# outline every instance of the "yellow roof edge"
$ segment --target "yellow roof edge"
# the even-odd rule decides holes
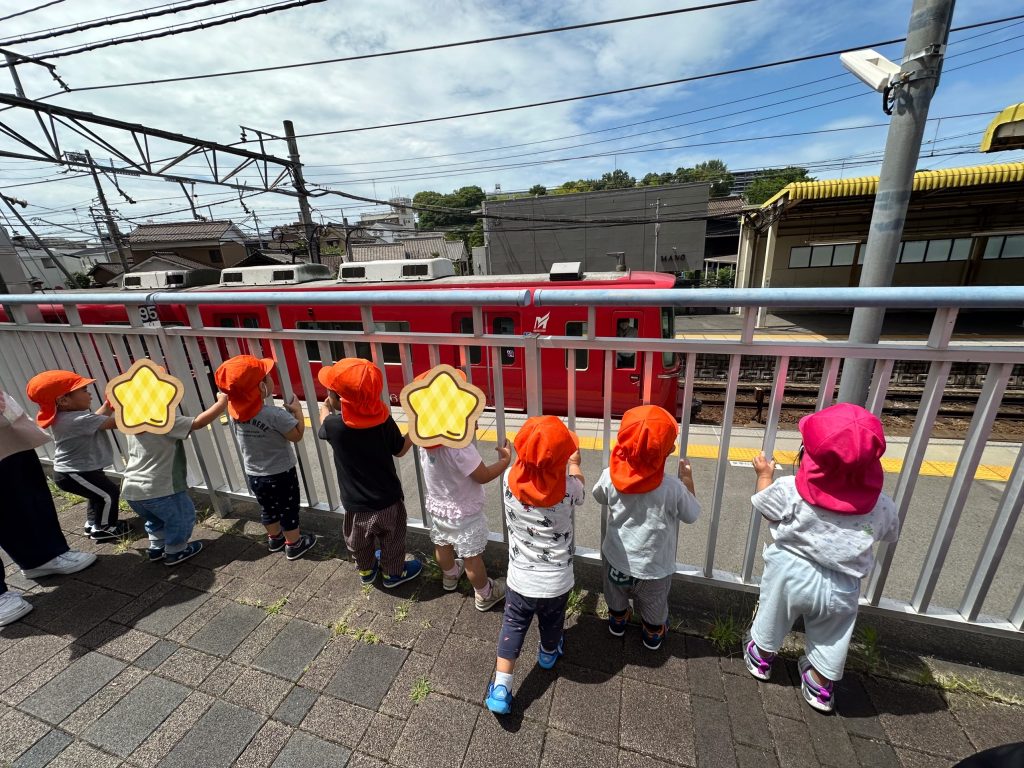
[[[997,131],[1000,127],[1009,123],[1024,120],[1024,103],[1018,103],[1007,107],[1000,112],[992,121],[987,128],[984,135],[979,148],[981,152],[1002,151],[999,149],[993,150],[991,145]]]

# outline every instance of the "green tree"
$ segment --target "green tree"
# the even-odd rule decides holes
[[[67,287],[72,288],[89,288],[92,284],[91,279],[85,274],[79,271],[72,272],[73,282]]]
[[[487,196],[478,185],[461,187],[449,194],[443,194],[433,191],[420,191],[413,198],[414,205],[419,206],[448,209],[444,211],[418,211],[419,229],[430,230],[440,228],[464,226],[471,227],[477,219],[471,212],[479,207]]]
[[[636,187],[636,179],[623,169],[617,169],[613,171],[604,173],[594,184],[593,188],[596,190],[608,190]]]
[[[751,183],[744,192],[744,196],[748,204],[761,204],[768,200],[788,184],[801,181],[815,181],[813,177],[808,176],[806,169],[797,167],[787,167],[779,169],[768,169]]]
[[[673,181],[674,176],[673,172],[659,173],[652,172],[645,175],[641,180],[639,186],[655,186],[667,184]]]
[[[535,196],[543,196],[547,195],[547,189],[544,185],[536,184],[528,190],[528,194]]]

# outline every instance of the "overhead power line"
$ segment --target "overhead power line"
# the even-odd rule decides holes
[[[57,28],[6,40],[1,44],[12,45],[33,42],[57,37],[107,26],[148,19],[189,10],[221,4],[233,0],[199,0],[184,5],[164,6],[155,7],[164,9],[153,12],[139,13],[128,15],[106,17],[89,22]]]
[[[51,1],[38,6],[0,17],[0,21],[5,21],[20,16],[24,15],[64,2],[64,0],[51,0]]]
[[[673,15],[757,2],[757,0],[722,0],[721,2],[626,17],[563,26],[497,36],[390,51],[334,58],[314,61],[205,74],[122,83],[116,83],[82,87],[74,90],[86,91],[149,85],[259,73],[379,58],[494,42],[499,41],[537,36]]]

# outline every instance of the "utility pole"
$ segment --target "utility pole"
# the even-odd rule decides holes
[[[62,272],[67,279],[67,284],[69,288],[73,288],[77,287],[75,280],[69,271],[60,260],[56,254],[47,247],[32,228],[15,207],[14,202],[24,204],[22,201],[2,195],[0,197],[25,229],[35,240],[39,246],[53,262],[56,267]]]
[[[90,169],[98,194],[99,200],[104,211],[107,225],[108,233],[117,251],[124,273],[127,273],[130,269],[127,257],[124,250],[119,231],[108,206],[106,200],[95,166],[94,162],[89,151],[87,149],[84,153],[88,161]]]
[[[931,99],[937,87],[952,17],[955,0],[914,0],[904,52],[902,71],[905,79],[894,90],[894,104],[861,272],[860,287],[890,286],[897,260],[916,168]],[[866,403],[875,360],[850,358],[844,363],[838,400],[862,405]],[[858,307],[854,310],[849,338],[851,343],[866,345],[878,344],[886,310],[880,308]]]
[[[659,221],[660,205],[660,198],[657,198],[655,206],[655,215],[654,238],[654,271],[657,272],[659,263],[658,254],[659,233],[660,227]]]
[[[103,250],[105,258],[109,261],[109,251],[103,237],[100,227],[96,210],[90,205],[89,210],[90,218],[94,224],[101,247]],[[108,234],[108,240],[109,238],[109,232]]]
[[[257,215],[253,212],[253,218],[257,233],[259,244],[259,248],[262,252],[263,248],[263,242],[258,219]]]
[[[283,124],[294,178],[294,184],[298,195],[301,220],[305,234],[308,255],[313,263],[321,263],[319,243],[314,236],[314,227],[308,203],[308,198],[302,174],[301,165],[293,124],[291,120],[285,120]]]

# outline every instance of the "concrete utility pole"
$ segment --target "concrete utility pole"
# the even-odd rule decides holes
[[[659,225],[660,202],[660,198],[657,198],[655,206],[654,244],[654,271],[657,272],[659,263],[658,250],[660,223]]]
[[[909,78],[895,88],[895,99],[861,272],[860,287],[890,286],[897,260],[916,168],[931,99],[937,87],[953,12],[954,0],[914,0],[904,52],[902,70]],[[849,359],[844,363],[838,400],[862,405],[866,403],[875,361],[870,359]],[[849,339],[856,344],[876,344],[880,337],[885,309],[859,307],[854,310]]]
[[[313,263],[321,263],[319,243],[314,236],[314,225],[308,203],[306,190],[302,174],[301,165],[293,124],[291,120],[285,120],[283,124],[294,178],[294,183],[298,196],[301,220],[304,229],[309,257]]]
[[[104,211],[107,225],[108,233],[117,251],[124,273],[128,272],[130,268],[126,254],[121,240],[119,231],[108,206],[106,200],[96,169],[95,164],[88,150],[84,153],[88,161],[90,169],[98,194],[99,200]]]
[[[56,254],[47,247],[28,223],[15,207],[14,202],[21,202],[6,196],[0,195],[0,197],[21,224],[35,240],[39,246],[53,262],[56,267],[62,272],[67,279],[67,288],[78,288],[73,277],[70,272],[64,265]]]

